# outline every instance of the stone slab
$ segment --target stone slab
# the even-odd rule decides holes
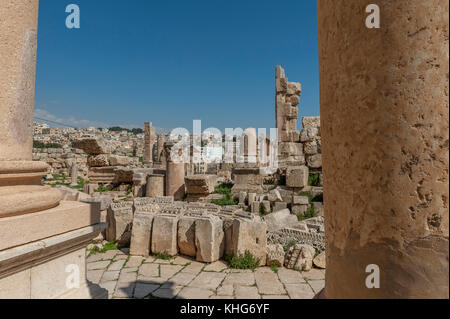
[[[10,248],[68,232],[73,230],[82,228],[100,222],[100,212],[98,204],[90,204],[78,202],[66,201],[61,201],[59,206],[51,209],[36,213],[16,216],[3,218],[0,219],[0,250],[4,250]]]

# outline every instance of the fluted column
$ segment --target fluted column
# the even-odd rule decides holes
[[[448,224],[448,119],[448,67],[448,0],[387,0],[383,1],[363,0],[318,0],[321,119],[325,207],[327,269],[324,296],[328,298],[449,298]],[[367,29],[365,22],[367,5],[377,3],[380,9],[380,28]],[[366,286],[367,277],[376,274],[369,265],[376,265],[379,269],[380,287],[371,288],[372,276]]]
[[[46,175],[48,164],[32,161],[33,121],[37,40],[38,0],[4,0],[0,6],[0,114],[0,198],[2,205],[0,212],[0,217],[30,213],[43,210],[57,206],[61,197],[59,191],[41,185],[41,178]]]

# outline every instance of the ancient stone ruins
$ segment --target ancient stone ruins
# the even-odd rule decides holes
[[[430,39],[425,50],[414,38],[398,35],[411,33],[413,29],[396,23],[394,8],[387,8],[383,19],[395,32],[396,39],[387,47],[383,34],[358,28],[362,16],[348,14],[355,5],[363,11],[363,1],[336,2],[329,0],[319,1],[319,32],[321,99],[321,117],[301,117],[302,129],[297,128],[302,92],[301,83],[289,81],[283,68],[277,65],[274,75],[278,168],[273,172],[265,170],[257,151],[262,144],[254,128],[247,129],[232,145],[243,148],[242,161],[234,162],[194,163],[192,151],[186,164],[173,159],[174,141],[146,121],[141,131],[102,129],[60,129],[33,122],[38,1],[19,0],[8,6],[0,5],[0,61],[2,66],[0,108],[3,114],[0,129],[0,298],[291,298],[408,298],[429,297],[448,298],[448,72],[448,25],[441,13],[417,0],[416,20],[428,27],[418,37]],[[383,273],[380,285],[386,289],[368,289],[365,284],[368,264],[377,264]],[[75,268],[79,270],[75,285],[68,285],[67,276]],[[340,18],[356,20],[340,25],[340,32],[331,34]],[[428,21],[425,13],[430,12],[437,18]],[[358,43],[350,48],[346,43]]]

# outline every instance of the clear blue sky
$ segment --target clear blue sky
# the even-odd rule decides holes
[[[222,130],[226,127],[275,127],[275,91],[274,74],[276,65],[283,65],[290,81],[302,82],[302,91],[299,116],[319,116],[319,94],[316,0],[158,0],[40,0],[36,97],[36,116],[44,116],[76,126],[90,126],[118,125],[142,127],[145,121],[152,121],[154,126],[165,128],[185,127],[192,131],[192,119],[202,119],[203,128],[216,127]],[[71,3],[79,4],[81,12],[81,28],[69,30],[65,25],[65,7]]]

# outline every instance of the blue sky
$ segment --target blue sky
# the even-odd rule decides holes
[[[35,115],[77,126],[99,126],[118,125],[130,127],[142,127],[145,121],[152,121],[154,126],[165,128],[185,127],[192,131],[192,120],[201,119],[203,128],[216,127],[222,130],[226,127],[275,127],[275,91],[274,74],[276,65],[283,65],[290,81],[302,82],[302,91],[299,116],[319,116],[319,93],[316,0],[175,0],[171,1],[163,0],[40,0]],[[66,6],[71,3],[79,5],[81,13],[81,29],[66,29]]]

